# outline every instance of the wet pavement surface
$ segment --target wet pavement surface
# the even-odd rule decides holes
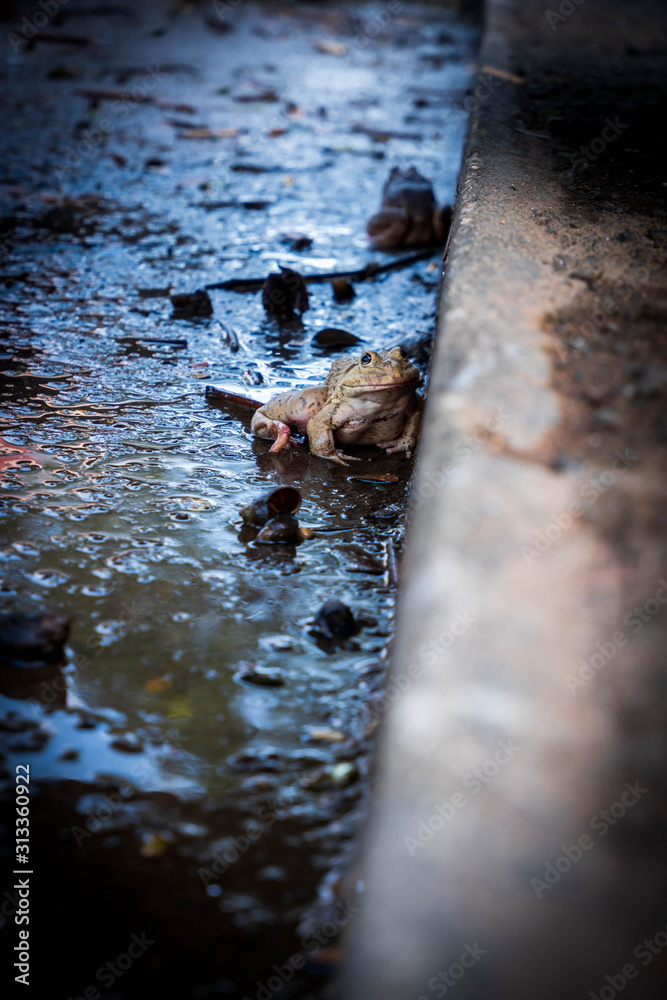
[[[60,957],[42,972],[51,995],[80,996],[91,984],[108,997],[128,997],[159,988],[193,997],[254,995],[273,970],[298,955],[280,996],[318,995],[337,959],[334,938],[355,912],[354,844],[364,810],[395,595],[390,556],[400,540],[411,462],[360,449],[364,461],[347,470],[310,456],[305,446],[276,454],[249,433],[250,412],[206,401],[205,386],[223,386],[262,400],[284,388],[321,383],[334,357],[403,344],[425,374],[434,323],[441,254],[356,285],[354,299],[336,303],[330,283],[311,284],[304,319],[281,325],[264,313],[260,293],[210,289],[212,316],[176,317],[169,296],[237,278],[262,278],[282,265],[305,274],[357,269],[390,255],[370,252],[365,230],[391,166],[416,164],[445,204],[454,198],[466,117],[463,106],[476,40],[475,22],[452,5],[410,3],[391,16],[377,4],[86,5],[62,9],[28,44],[33,9],[23,5],[4,27],[1,244],[0,509],[3,611],[64,613],[73,619],[64,663],[38,669],[0,669],[0,721],[7,806],[17,764],[30,764],[34,948]],[[279,485],[297,486],[303,498],[298,520],[315,535],[296,546],[262,546],[238,512],[261,493]],[[362,627],[343,645],[313,636],[312,621],[322,602],[334,598],[351,606]],[[127,951],[133,934],[151,941],[122,975],[97,971]],[[313,336],[330,327],[356,336],[358,344],[321,348]],[[399,477],[384,485],[347,479],[362,471]],[[0,924],[5,935],[13,933],[11,899]]]

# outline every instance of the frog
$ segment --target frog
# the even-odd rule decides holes
[[[389,454],[402,453],[409,459],[416,446],[424,401],[416,390],[421,382],[421,375],[411,363],[404,348],[399,346],[386,350],[369,350],[354,358],[346,357],[337,359],[333,362],[323,385],[310,386],[300,391],[286,391],[275,396],[257,408],[252,419],[251,430],[257,437],[274,439],[270,451],[276,454],[292,443],[292,427],[307,435],[311,454],[344,466],[361,458],[344,453],[340,446],[374,445]]]
[[[447,233],[451,216],[451,206],[438,206],[431,182],[423,176],[412,166],[406,170],[396,167],[392,169],[383,189],[381,209],[368,221],[367,232],[376,248],[388,248],[406,246],[426,245],[443,241]]]

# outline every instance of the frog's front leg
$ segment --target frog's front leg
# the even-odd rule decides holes
[[[420,396],[415,396],[415,407],[407,417],[400,435],[395,440],[387,441],[377,442],[377,447],[385,449],[387,454],[392,454],[398,452],[404,452],[409,459],[417,444],[423,408],[423,401]]]
[[[401,246],[410,228],[410,218],[404,209],[392,207],[382,207],[379,212],[372,216],[367,225],[367,232],[371,238],[373,245],[379,248]]]
[[[338,408],[339,404],[335,404],[325,407],[309,421],[307,428],[310,450],[313,455],[324,458],[345,466],[351,461],[362,460],[357,457],[347,455],[342,451],[336,448],[334,436],[334,429],[337,423]]]
[[[275,439],[270,451],[275,453],[281,451],[284,447],[299,444],[291,438],[290,428],[295,427],[301,431],[305,431],[309,420],[321,410],[326,398],[326,389],[322,386],[313,386],[296,393],[288,390],[273,397],[255,412],[251,425],[251,431],[259,437]]]
[[[284,448],[296,444],[291,437],[290,427],[278,419],[272,419],[260,408],[254,413],[251,424],[251,432],[257,436],[262,438],[275,439],[269,451],[275,453],[280,451]]]

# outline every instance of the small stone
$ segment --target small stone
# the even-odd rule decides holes
[[[92,716],[86,715],[82,715],[77,723],[75,728],[85,730],[95,729],[97,725],[97,721]]]
[[[302,233],[296,232],[287,232],[282,234],[281,238],[281,242],[288,245],[293,250],[297,252],[311,247],[313,242],[312,238]]]
[[[239,679],[251,683],[261,686],[272,687],[282,686],[284,683],[282,672],[277,668],[264,667],[251,664],[240,667],[237,675]]]
[[[340,600],[331,600],[324,603],[317,613],[315,623],[318,630],[328,638],[347,638],[359,631],[352,610]]]
[[[294,650],[294,641],[290,635],[286,634],[278,634],[268,636],[262,641],[262,645],[273,651],[280,652],[288,652]]]
[[[333,349],[340,347],[350,346],[361,343],[360,338],[346,330],[332,327],[328,327],[316,332],[312,338],[312,343],[316,346],[326,350]]]
[[[331,778],[336,784],[343,785],[349,784],[359,777],[359,773],[356,764],[349,762],[340,762],[330,767],[330,774]]]
[[[112,740],[110,746],[115,750],[126,753],[139,753],[143,752],[143,743],[133,734],[128,734],[125,736],[115,738],[117,739]]]
[[[269,520],[262,529],[256,538],[256,542],[262,544],[295,544],[301,540],[298,521],[292,514],[284,513],[276,516]]]
[[[356,294],[355,290],[352,284],[348,279],[339,278],[333,280],[332,283],[333,296],[335,301],[340,303],[349,301],[355,298]]]
[[[262,527],[271,519],[280,514],[295,514],[301,503],[301,496],[298,490],[289,486],[281,486],[264,494],[251,503],[242,508],[240,513],[244,523]]]

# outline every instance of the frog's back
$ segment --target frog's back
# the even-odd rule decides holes
[[[262,413],[271,420],[279,420],[290,426],[305,430],[309,420],[319,412],[325,404],[328,392],[324,386],[312,386],[300,391],[289,390],[272,397],[262,408]]]

